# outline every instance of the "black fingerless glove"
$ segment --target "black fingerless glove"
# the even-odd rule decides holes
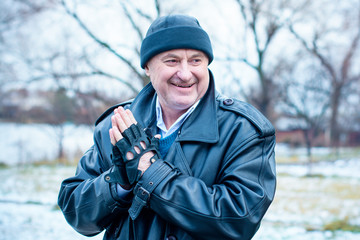
[[[128,188],[130,187],[130,183],[128,179],[123,159],[120,152],[116,146],[113,146],[112,151],[111,158],[112,162],[114,165],[114,167],[109,174],[105,175],[105,181],[109,183],[119,183],[124,188]]]
[[[124,136],[121,140],[119,140],[113,148],[113,155],[112,160],[115,166],[116,166],[113,171],[105,176],[105,180],[108,182],[116,182],[122,185],[132,185],[138,181],[142,174],[138,167],[140,159],[146,152],[152,151],[156,154],[151,158],[151,162],[155,161],[161,158],[159,150],[159,140],[149,134],[147,134],[139,124],[133,124],[121,134]],[[133,158],[129,159],[126,156],[129,151],[133,154]],[[139,153],[135,152],[135,148],[139,149]],[[142,147],[143,144],[145,148]]]

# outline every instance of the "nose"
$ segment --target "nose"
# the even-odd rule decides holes
[[[177,76],[182,80],[185,81],[189,81],[192,77],[192,73],[189,67],[187,62],[185,61],[183,61],[179,66],[179,68],[177,72]]]

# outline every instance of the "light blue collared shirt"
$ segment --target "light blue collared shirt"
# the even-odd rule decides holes
[[[191,114],[195,109],[199,103],[201,101],[199,100],[192,106],[183,114],[177,119],[169,129],[167,129],[163,120],[162,108],[161,108],[159,100],[157,95],[156,102],[156,109],[157,127],[160,129],[161,133],[161,137],[164,138],[170,135],[180,127],[184,122]]]

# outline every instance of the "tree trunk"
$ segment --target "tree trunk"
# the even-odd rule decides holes
[[[338,119],[339,103],[340,105],[341,91],[342,87],[338,85],[333,88],[334,90],[332,94],[331,103],[331,108],[332,112],[330,122],[330,141],[331,147],[336,148],[340,147],[339,146],[339,132]]]
[[[67,162],[65,155],[63,143],[64,139],[64,127],[61,123],[58,127],[58,158],[57,156],[59,163],[64,164],[68,163]]]
[[[306,175],[311,176],[312,174],[312,167],[313,163],[312,154],[312,139],[311,130],[307,129],[303,129],[303,132],[305,140],[307,152],[307,156],[308,162],[307,160],[308,170],[308,174]]]

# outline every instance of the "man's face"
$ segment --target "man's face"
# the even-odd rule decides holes
[[[207,90],[209,84],[208,59],[206,55],[201,51],[190,49],[177,49],[160,53],[152,58],[148,63],[145,69],[147,74],[150,78],[153,86],[158,94],[159,101],[164,112],[174,112],[183,113],[201,98],[202,98]]]

